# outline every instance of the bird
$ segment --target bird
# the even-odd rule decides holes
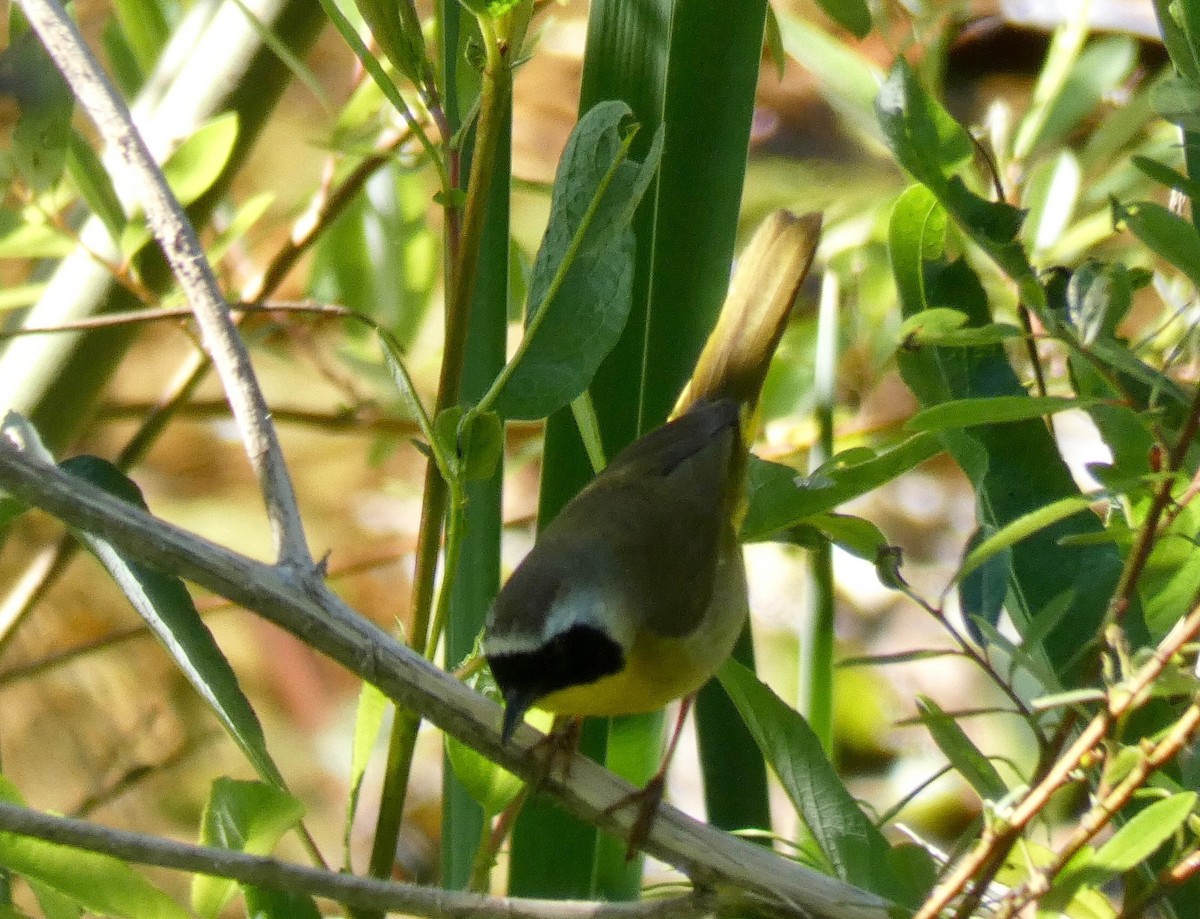
[[[661,767],[646,789],[658,795],[692,696],[713,676],[731,652],[748,616],[747,581],[737,530],[745,511],[745,478],[763,381],[799,288],[811,264],[820,230],[820,216],[775,212],[762,224],[740,259],[726,301],[671,419],[626,447],[551,520],[495,598],[484,625],[483,652],[506,704],[500,733],[507,744],[531,706],[568,717],[611,716],[655,711],[676,699],[684,700]]]

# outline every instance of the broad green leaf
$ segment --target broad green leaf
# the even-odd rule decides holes
[[[981,620],[995,626],[999,621],[1009,589],[1009,580],[1012,574],[1011,553],[1008,549],[1001,549],[993,554],[975,569],[962,577],[958,583],[958,593],[963,616],[969,631],[979,644],[984,644],[984,636],[978,631],[977,622]],[[967,542],[967,556],[990,535],[988,529],[979,527]]]
[[[131,919],[188,919],[189,913],[125,863],[111,856],[7,832],[0,831],[0,866],[62,895],[88,911],[103,916],[127,917]],[[0,775],[0,800],[23,806],[19,792],[6,777]]]
[[[889,844],[846,789],[823,751],[819,740],[801,716],[745,668],[730,659],[718,673],[718,678],[734,703],[766,759],[839,879],[892,899],[904,892],[889,870]]]
[[[634,236],[631,226],[635,210],[653,177],[661,151],[662,135],[658,134],[644,163],[639,164],[627,159],[629,106],[612,100],[595,105],[578,123],[564,152],[556,176],[549,223],[534,265],[530,282],[525,336],[511,363],[497,383],[502,386],[495,398],[495,410],[504,418],[531,419],[545,417],[571,402],[588,386],[598,366],[617,341],[630,310],[634,264]]]
[[[897,200],[889,226],[889,255],[899,298],[908,321],[923,312],[930,312],[925,283],[925,263],[939,261],[945,254],[946,231],[948,219],[945,210],[931,191],[922,184],[910,186]],[[951,310],[954,314],[963,315],[959,310]]]
[[[875,524],[858,517],[842,514],[820,513],[808,517],[788,534],[790,542],[814,548],[817,538],[824,538],[839,546],[851,554],[868,561],[874,562],[882,549],[888,545],[887,539]]]
[[[1034,419],[1064,411],[1089,407],[1089,403],[1070,397],[1044,396],[995,396],[985,398],[953,400],[923,410],[906,422],[906,429],[917,432],[936,432],[982,425],[999,424]]]
[[[1114,214],[1144,243],[1153,251],[1176,268],[1186,274],[1193,284],[1200,287],[1200,233],[1192,223],[1154,202],[1144,201],[1125,205],[1114,203]]]
[[[917,702],[921,722],[928,728],[934,741],[953,767],[984,801],[998,801],[1008,794],[1009,789],[994,765],[969,738],[954,718],[941,709],[932,699],[921,695]]]
[[[203,845],[223,848],[254,855],[266,856],[272,854],[282,836],[300,823],[304,813],[303,805],[278,786],[259,782],[238,781],[223,777],[214,781],[202,816],[199,842]],[[193,878],[191,898],[192,908],[204,919],[214,919],[237,890],[238,883],[230,879],[198,874]]]
[[[44,50],[36,35],[28,28],[13,35],[7,48],[0,52],[0,82],[19,107],[16,122],[11,131],[11,160],[17,171],[34,192],[46,191],[57,182],[63,172],[70,136],[74,99],[70,89]]]
[[[896,64],[879,90],[876,107],[881,126],[896,159],[911,174],[941,197],[938,190],[944,190],[950,177],[971,159],[974,149],[969,134],[956,120],[923,89],[911,67],[901,58]]]
[[[445,742],[446,752],[455,775],[476,803],[480,805],[486,817],[493,817],[499,814],[514,801],[525,785],[521,779],[455,738],[446,735]]]
[[[237,677],[197,611],[182,581],[125,557],[103,539],[80,530],[76,535],[104,566],[261,777],[281,787],[284,780],[267,750],[261,724],[238,683]],[[94,456],[80,455],[61,463],[63,470],[104,490],[115,497],[147,511],[147,506],[136,484],[110,463]]]
[[[211,119],[192,134],[167,158],[161,169],[178,201],[185,205],[191,204],[209,189],[225,169],[237,141],[239,128],[237,114],[228,111]]]
[[[742,529],[743,540],[750,542],[769,540],[773,535],[816,514],[827,512],[894,479],[941,452],[943,447],[937,438],[929,434],[919,434],[878,455],[856,451],[851,462],[843,462],[841,455],[835,457],[806,479],[793,468],[751,457],[748,491],[749,508]]]
[[[1031,309],[1039,313],[1045,305],[1045,294],[1034,273],[1024,249],[1016,237],[1024,217],[1024,212],[1004,202],[988,201],[970,190],[958,173],[972,156],[974,148],[969,134],[921,85],[911,66],[901,58],[895,65],[880,89],[876,102],[876,112],[885,137],[896,159],[911,175],[927,187],[958,224],[1017,285],[1020,295]],[[893,266],[898,253],[906,275],[897,274],[898,284],[905,281],[911,261],[904,253],[893,252]],[[894,211],[890,234],[904,240],[905,234],[897,228],[897,217]],[[911,257],[911,245],[905,252]]]
[[[841,26],[851,32],[856,38],[863,39],[870,32],[872,23],[871,14],[865,0],[817,0],[818,4],[826,14]]]
[[[1007,609],[1018,629],[1024,631],[1037,613],[1067,590],[1075,591],[1071,608],[1039,648],[1024,649],[1031,666],[1050,690],[1058,688],[1056,673],[1064,673],[1081,648],[1092,642],[1121,571],[1121,558],[1113,544],[1071,545],[1070,540],[1105,533],[1101,522],[1094,514],[1074,513],[1012,544],[1012,580]],[[1039,417],[1005,424],[983,424],[957,430],[945,428],[937,436],[970,479],[978,497],[979,524],[995,531],[1061,500],[1081,497],[1050,433]],[[907,384],[925,409],[966,399],[1006,397],[1023,401],[1029,398],[1001,346],[993,345],[968,349],[930,348],[897,351],[897,361]],[[978,276],[966,261],[924,260],[924,303],[914,303],[911,297],[901,297],[906,316],[920,308],[948,307],[966,312],[970,325],[985,325],[991,319],[987,296]],[[1141,642],[1145,631],[1139,603],[1125,620]],[[905,233],[895,224],[907,215],[899,210],[894,212],[889,238],[906,240]]]
[[[351,760],[348,779],[349,791],[343,837],[343,870],[351,872],[351,854],[352,832],[363,780],[391,704],[385,694],[373,684],[364,682],[359,692],[351,752]]]

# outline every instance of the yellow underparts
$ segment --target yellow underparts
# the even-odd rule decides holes
[[[535,703],[536,707],[558,714],[588,716],[611,716],[655,711],[676,699],[695,693],[714,673],[725,657],[715,653],[695,654],[695,643],[684,640],[643,635],[636,641],[627,658],[626,667],[620,672],[591,683],[569,687],[549,694]]]

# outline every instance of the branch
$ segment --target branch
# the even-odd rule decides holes
[[[78,819],[54,816],[7,802],[0,802],[0,829],[57,844],[104,853],[126,861],[233,879],[240,883],[328,898],[346,906],[395,911],[437,919],[606,919],[693,919],[711,912],[711,896],[693,894],[657,901],[617,904],[494,897],[379,880],[323,870],[226,849],[188,844],[143,834],[106,827]]]
[[[51,465],[22,454],[12,443],[0,439],[0,489],[74,526],[105,539],[124,554],[221,594],[274,623],[377,687],[394,700],[528,781],[540,778],[538,747],[544,736],[523,725],[510,745],[500,742],[501,708],[418,655],[353,610],[319,582],[298,583],[276,567],[248,558],[156,518]],[[784,916],[815,916],[827,919],[888,919],[890,904],[876,896],[792,862],[756,844],[725,834],[663,805],[643,846],[651,855],[679,869],[698,886],[738,893]],[[623,838],[629,838],[637,809],[616,807],[635,789],[587,758],[575,754],[567,766],[568,782],[560,772],[546,778],[542,791],[575,816]]]
[[[236,331],[227,307],[192,224],[171,192],[162,173],[133,123],[127,105],[109,82],[75,26],[57,0],[20,0],[21,8],[83,108],[114,155],[114,167],[138,193],[150,227],[191,306],[224,387],[250,459],[262,487],[280,561],[303,572],[313,570],[314,564],[308,549],[292,484],[270,418],[270,413],[253,371],[247,350]]]

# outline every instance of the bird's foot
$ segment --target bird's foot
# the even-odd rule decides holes
[[[560,769],[564,781],[570,778],[572,758],[579,750],[582,726],[582,718],[561,715],[548,734],[530,749],[539,759],[539,766],[534,783],[534,789],[540,789],[554,772],[557,765]]]
[[[639,809],[627,837],[626,862],[631,861],[648,836],[665,793],[665,777],[660,773],[651,778],[645,787],[626,796],[607,808],[602,812],[604,816],[609,816],[632,805],[636,805]]]

